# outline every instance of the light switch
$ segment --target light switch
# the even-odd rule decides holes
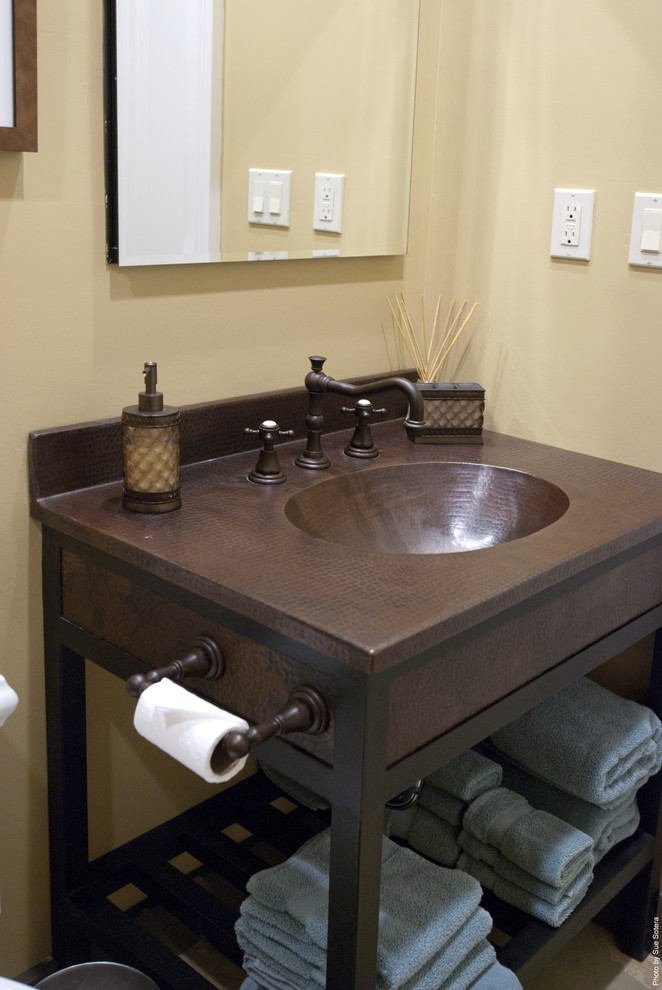
[[[656,194],[636,193],[634,200],[629,257],[629,265],[659,269],[662,268],[662,194]]]
[[[662,236],[662,210],[644,209],[643,214],[641,243],[640,248],[642,252],[649,252],[660,253]]]
[[[590,260],[595,191],[558,188],[554,192],[554,201],[550,253],[553,258],[572,259],[586,261]]]
[[[289,227],[290,223],[291,170],[281,170],[249,169],[248,200],[248,223],[282,227]]]

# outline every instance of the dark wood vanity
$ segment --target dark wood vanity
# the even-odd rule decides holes
[[[483,445],[412,445],[404,435],[402,396],[385,392],[386,421],[372,428],[381,456],[367,463],[342,453],[352,427],[341,411],[342,397],[328,395],[324,449],[333,466],[327,471],[303,470],[293,465],[304,435],[306,397],[304,388],[182,408],[182,509],[162,516],[139,515],[122,509],[120,420],[35,432],[30,439],[32,514],[43,526],[43,578],[49,763],[53,953],[60,966],[86,960],[93,946],[148,973],[163,990],[206,990],[210,984],[137,927],[107,899],[113,889],[131,881],[241,964],[231,931],[236,914],[169,864],[182,849],[211,862],[238,887],[264,862],[223,835],[225,825],[236,820],[288,855],[316,829],[332,824],[327,990],[374,990],[382,811],[387,800],[548,696],[650,634],[657,633],[648,704],[662,715],[662,475],[488,432]],[[269,718],[299,683],[318,689],[332,715],[327,732],[269,740],[258,749],[259,759],[330,802],[330,817],[303,809],[283,816],[270,804],[279,792],[261,773],[214,796],[209,802],[89,864],[87,850],[85,686],[83,657],[124,679],[178,657],[201,634],[215,638],[225,655],[226,671],[217,681],[191,679],[190,688],[254,723]],[[318,539],[294,527],[283,507],[294,494],[338,475],[424,461],[484,463],[514,469],[547,480],[567,494],[570,508],[554,523],[519,540],[467,553],[439,554],[376,553]],[[658,830],[660,780],[654,779],[641,791],[642,827],[601,862],[587,898],[559,930],[489,902],[498,926],[512,937],[498,953],[525,980],[597,914],[616,930],[623,951],[640,959],[649,951],[661,863]],[[243,429],[268,418],[295,432],[295,439],[277,447],[287,483],[266,487],[246,481],[257,455]]]

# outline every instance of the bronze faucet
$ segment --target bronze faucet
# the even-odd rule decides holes
[[[295,463],[300,467],[316,469],[328,468],[331,464],[321,449],[321,434],[324,426],[323,403],[323,396],[326,391],[353,396],[381,392],[391,388],[397,388],[405,394],[409,403],[408,414],[404,422],[405,427],[422,427],[424,423],[424,404],[420,393],[412,381],[399,377],[388,377],[360,385],[335,380],[323,373],[322,369],[326,358],[318,356],[310,356],[311,370],[306,376],[304,383],[309,393],[309,406],[306,418],[307,442],[305,450],[296,458]]]

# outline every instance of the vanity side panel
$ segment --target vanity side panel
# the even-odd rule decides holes
[[[265,722],[282,706],[292,688],[303,683],[317,688],[323,694],[331,713],[335,710],[335,687],[330,679],[306,667],[298,661],[252,640],[140,585],[64,548],[61,557],[62,587],[62,617],[152,667],[160,667],[185,654],[196,637],[205,634],[214,638],[222,650],[226,664],[225,674],[217,680],[187,678],[186,683],[197,693],[253,723]],[[329,729],[319,737],[293,732],[287,739],[331,766],[333,762],[333,714]]]
[[[654,548],[571,589],[536,603],[528,603],[500,624],[490,624],[459,646],[439,650],[438,658],[395,679],[391,685],[388,766],[392,765],[586,647],[662,602],[662,548]]]

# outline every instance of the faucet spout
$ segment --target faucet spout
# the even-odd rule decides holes
[[[324,424],[323,405],[323,396],[326,391],[344,395],[358,396],[386,391],[391,388],[397,388],[406,396],[409,404],[408,414],[404,422],[405,427],[420,426],[424,423],[424,407],[423,398],[413,382],[398,376],[389,377],[358,385],[347,382],[335,380],[322,371],[326,357],[310,356],[311,369],[306,376],[304,383],[309,393],[309,409],[306,417],[307,439],[306,448],[295,461],[298,466],[316,469],[322,469],[330,466],[330,462],[323,453],[321,445],[321,435]]]

